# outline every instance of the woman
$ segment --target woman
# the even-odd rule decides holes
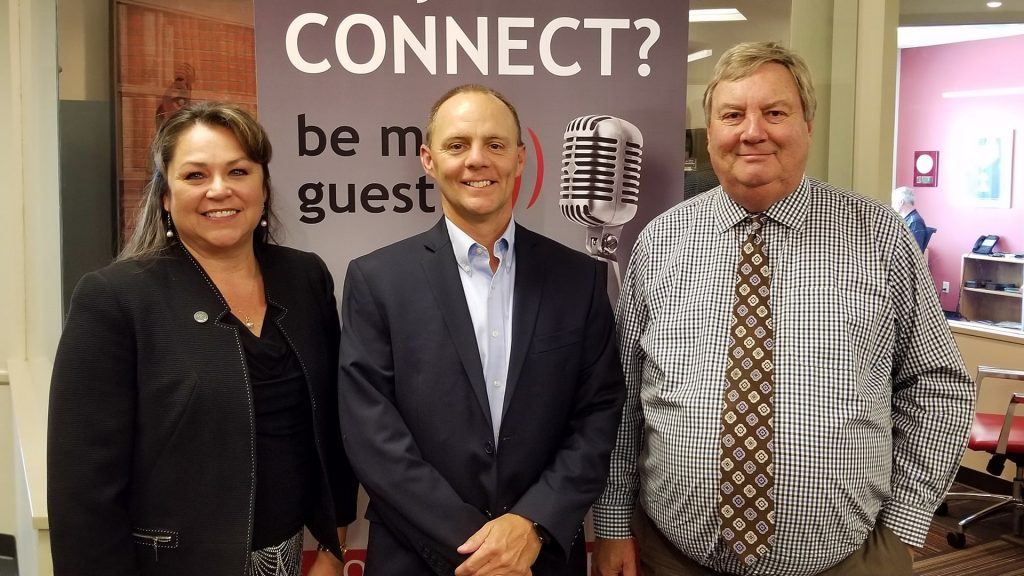
[[[48,465],[50,533],[55,574],[293,576],[298,574],[304,524],[321,544],[312,574],[341,574],[346,525],[354,519],[357,485],[342,447],[337,416],[336,383],[339,328],[332,277],[318,256],[271,244],[270,144],[261,126],[244,110],[222,103],[198,103],[174,112],[159,129],[152,146],[154,169],[132,237],[114,264],[85,276],[77,286],[54,363],[50,399]]]

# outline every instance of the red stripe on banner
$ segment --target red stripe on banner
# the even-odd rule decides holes
[[[542,188],[544,176],[544,160],[542,146],[538,137],[534,131],[528,128],[529,134],[534,147],[537,166],[536,173],[536,179],[533,190],[527,208],[531,208],[539,197]],[[512,202],[514,206],[517,202],[522,182],[522,176],[516,178],[512,196]]]
[[[344,559],[344,567],[342,572],[342,576],[363,576],[366,554],[366,549],[349,549],[346,553]],[[301,575],[306,576],[315,561],[317,554],[317,550],[304,550],[303,553]]]
[[[538,198],[542,187],[544,175],[544,158],[541,144],[537,136],[533,130],[528,128],[528,131],[535,147],[537,163],[536,180],[533,192],[527,207],[531,208]],[[518,191],[518,179],[517,181],[517,193]]]

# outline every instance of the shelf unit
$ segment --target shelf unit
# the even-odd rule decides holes
[[[962,261],[962,273],[959,310],[961,315],[967,320],[976,322],[980,321],[988,323],[1013,322],[1024,325],[1024,298],[1021,294],[981,288],[969,288],[964,285],[970,280],[1003,283],[1012,283],[1019,287],[1024,286],[1024,259],[1014,258],[1012,254],[1000,257],[974,254],[964,254]]]

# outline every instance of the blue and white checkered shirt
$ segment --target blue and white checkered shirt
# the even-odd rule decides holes
[[[951,483],[965,447],[973,415],[975,392],[938,304],[934,284],[911,235],[897,214],[883,204],[805,177],[799,188],[766,211],[765,246],[772,270],[771,298],[776,340],[774,421],[777,543],[756,563],[747,569],[725,547],[719,535],[719,433],[727,346],[739,250],[748,231],[741,222],[747,213],[718,187],[671,209],[648,224],[635,245],[617,309],[619,343],[628,392],[606,491],[594,507],[595,532],[602,538],[630,537],[629,521],[638,501],[661,531],[687,556],[717,571],[738,574],[814,574],[835,565],[860,547],[878,520],[909,544],[922,545],[933,513]]]

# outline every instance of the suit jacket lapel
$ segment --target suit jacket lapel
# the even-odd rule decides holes
[[[282,266],[283,262],[266,254],[261,253],[257,246],[257,255],[263,277],[265,294],[268,306],[266,313],[265,322],[274,322],[291,337],[304,339],[307,332],[304,326],[299,325],[300,319],[293,314],[289,314],[286,303],[290,302],[286,297],[295,289],[290,283],[293,279],[287,274],[287,270]]]
[[[503,405],[503,416],[508,410],[528,352],[536,324],[546,273],[544,258],[536,244],[536,234],[517,224],[515,240],[515,279],[512,328],[512,340],[505,394]]]
[[[474,393],[489,424],[492,424],[482,365],[464,290],[452,249],[445,223],[443,218],[436,226],[425,234],[425,243],[426,253],[421,262],[436,302],[440,310],[469,380]]]
[[[205,270],[179,241],[164,252],[184,270],[181,274],[191,276],[196,273],[204,282],[194,284],[197,290],[176,294],[175,300],[178,305],[182,305],[188,310],[194,310],[193,317],[200,312],[207,314],[208,318],[218,325],[226,326],[234,329],[235,327],[227,322],[227,317],[230,313],[230,308],[223,296]],[[189,287],[194,283],[188,282]]]

